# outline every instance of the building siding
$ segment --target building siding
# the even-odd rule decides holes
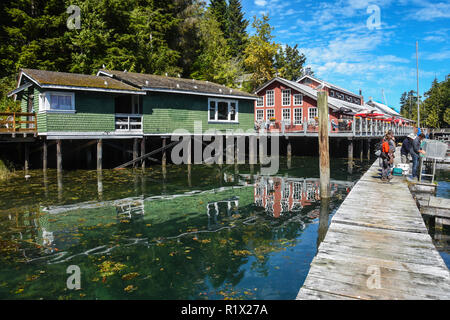
[[[208,122],[208,97],[204,96],[175,94],[151,93],[143,98],[143,109],[144,113],[143,126],[144,134],[164,134],[173,132],[177,129],[183,129],[194,134],[194,125],[195,121],[201,121],[203,132],[212,129],[224,131],[228,129],[236,130],[241,129],[245,131],[254,129],[254,100],[238,100],[238,123],[218,123]]]
[[[95,92],[75,92],[75,107],[76,113],[38,113],[38,133],[47,132],[111,132],[115,130],[114,99],[114,95]]]

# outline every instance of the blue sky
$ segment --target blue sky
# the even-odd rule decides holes
[[[298,44],[299,48],[307,57],[307,65],[312,67],[317,77],[335,84],[356,93],[361,89],[366,100],[371,96],[377,101],[384,102],[382,89],[388,104],[398,110],[400,97],[404,91],[416,90],[416,41],[419,41],[419,63],[420,91],[421,95],[429,89],[435,77],[441,82],[450,72],[450,0],[438,1],[400,0],[352,0],[326,1],[304,0],[242,0],[243,9],[248,20],[253,21],[254,14],[259,17],[264,13],[269,14],[271,24],[274,28],[273,34],[277,43],[291,45]],[[366,23],[374,11],[368,13],[367,8],[375,4],[380,10],[380,27],[369,29]],[[250,35],[254,31],[249,27]]]

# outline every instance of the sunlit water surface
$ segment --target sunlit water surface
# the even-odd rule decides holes
[[[369,162],[356,162],[350,174],[345,160],[333,159],[331,165],[331,202],[320,210],[318,158],[293,158],[289,170],[286,159],[281,159],[281,168],[275,177],[258,176],[259,167],[255,166],[252,172],[249,166],[192,166],[190,170],[185,166],[168,166],[166,172],[158,165],[144,170],[104,170],[100,176],[96,171],[78,171],[64,172],[60,180],[52,170],[45,176],[38,170],[30,172],[31,178],[25,180],[23,171],[3,184],[0,197],[0,298],[5,299],[294,299],[305,279],[311,262],[316,253],[319,240],[323,238],[329,221],[354,184],[369,166]],[[79,266],[81,273],[81,290],[67,289],[68,270],[70,265]]]

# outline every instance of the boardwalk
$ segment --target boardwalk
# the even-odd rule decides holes
[[[353,188],[334,216],[324,241],[320,245],[317,256],[313,260],[309,273],[297,296],[297,300],[312,299],[450,299],[450,272],[433,244],[420,213],[403,178],[397,176],[389,183],[382,183],[378,177],[379,164],[378,159],[369,170]]]

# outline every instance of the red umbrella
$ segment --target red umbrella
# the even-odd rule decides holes
[[[364,117],[375,117],[384,116],[384,114],[376,113],[358,113],[360,114],[356,114],[355,116]]]

